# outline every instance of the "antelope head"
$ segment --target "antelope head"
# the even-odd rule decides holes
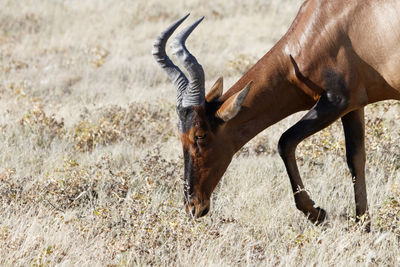
[[[223,102],[219,101],[223,91],[223,81],[220,77],[206,96],[205,91],[205,81],[203,68],[185,46],[186,39],[203,18],[197,21],[178,34],[171,43],[172,52],[189,75],[189,78],[170,60],[165,51],[165,47],[168,39],[176,29],[188,16],[187,15],[174,23],[161,33],[154,42],[152,54],[177,89],[177,111],[179,119],[178,129],[183,148],[184,162],[184,202],[186,211],[195,217],[201,217],[208,213],[210,206],[210,196],[229,164],[235,152],[233,142],[229,141],[230,136],[227,123],[237,115],[246,96],[250,89],[251,83],[241,90]]]

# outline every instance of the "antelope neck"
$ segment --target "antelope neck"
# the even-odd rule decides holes
[[[286,55],[277,45],[254,65],[245,75],[222,96],[222,102],[241,89],[246,84],[250,81],[254,83],[238,115],[234,118],[226,123],[223,130],[227,130],[232,139],[235,152],[256,135],[263,130],[286,117],[299,111],[306,110],[312,107],[316,100],[312,96],[308,95],[301,89],[295,85],[296,80],[293,66],[290,61],[290,55]]]

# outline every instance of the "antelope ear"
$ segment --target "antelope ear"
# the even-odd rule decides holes
[[[210,90],[207,94],[206,99],[207,102],[211,102],[218,99],[222,94],[223,92],[223,77],[219,77],[218,79]]]
[[[230,120],[236,116],[239,112],[241,108],[242,104],[246,97],[254,81],[250,81],[243,89],[233,95],[224,102],[221,107],[217,110],[216,115],[219,118],[225,121],[226,122]]]

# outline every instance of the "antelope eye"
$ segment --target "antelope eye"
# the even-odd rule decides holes
[[[195,134],[195,142],[199,145],[201,146],[206,145],[207,141],[208,137],[207,139],[207,134],[205,132],[201,131]]]
[[[194,137],[198,140],[202,140],[206,138],[206,134],[200,134],[202,135],[197,135]]]

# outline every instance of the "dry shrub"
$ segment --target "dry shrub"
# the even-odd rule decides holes
[[[181,174],[182,167],[182,158],[177,158],[179,159],[169,161],[162,157],[159,146],[156,146],[148,152],[145,157],[141,159],[138,163],[141,167],[141,173],[142,178],[152,183],[153,180],[156,179],[159,181],[163,181],[163,183],[167,182],[168,183],[172,181]]]
[[[101,178],[99,175],[93,174],[89,168],[80,167],[78,163],[71,159],[65,159],[63,168],[55,169],[53,173],[49,173],[45,175],[46,182],[42,189],[42,193],[40,197],[54,208],[60,211],[64,211],[68,208],[75,207],[87,202],[97,196],[95,189]]]
[[[384,202],[382,206],[378,209],[378,213],[376,217],[376,225],[381,232],[392,232],[396,234],[400,241],[400,185],[393,184],[391,189],[390,194]]]
[[[107,121],[102,118],[98,121],[98,125],[85,120],[78,123],[73,129],[72,139],[75,143],[75,149],[81,151],[89,151],[93,150],[96,146],[101,145],[111,144],[121,140],[122,138],[122,133],[117,129],[115,124],[111,121]]]
[[[389,148],[393,145],[392,138],[392,134],[393,136],[392,130],[388,128],[388,123],[384,118],[380,117],[373,117],[371,118],[367,118],[366,123],[366,140],[367,148],[370,152],[385,149],[392,150]]]
[[[277,153],[277,145],[273,147],[269,146],[269,137],[265,135],[259,135],[254,138],[247,144],[240,149],[236,154],[236,156],[242,156],[246,157],[255,155],[257,156],[275,154]]]
[[[18,37],[23,36],[20,34],[33,33],[37,33],[40,31],[42,23],[42,18],[38,14],[30,13],[19,13],[18,15],[2,12],[0,15],[0,28],[3,34]]]
[[[17,183],[14,178],[16,173],[16,172],[15,168],[7,168],[0,172],[0,202],[4,205],[8,205],[13,201],[14,201],[21,196],[22,188],[21,184]]]
[[[96,47],[89,48],[87,52],[88,53],[90,58],[90,62],[94,67],[98,68],[102,66],[105,62],[105,61],[109,54],[109,51],[108,51],[104,48],[100,46],[94,46]]]
[[[120,170],[116,169],[113,162],[109,156],[104,156],[97,162],[90,165],[81,165],[71,158],[64,159],[64,163],[62,168],[56,168],[53,172],[45,174],[45,184],[39,186],[43,188],[41,191],[41,199],[57,210],[62,211],[80,206],[89,206],[95,208],[99,198],[109,204],[114,203],[119,203],[126,198],[129,188],[129,181],[134,173],[131,169]],[[100,212],[95,210],[95,214],[99,216]]]
[[[141,145],[151,143],[156,143],[160,141],[165,141],[174,134],[170,113],[172,109],[164,109],[157,106],[146,104],[140,104],[136,103],[131,105],[126,109],[119,106],[113,106],[98,110],[100,114],[98,119],[94,120],[85,119],[77,124],[71,131],[71,137],[75,145],[75,149],[81,151],[90,151],[99,145],[109,145],[120,141],[123,139],[136,145]]]
[[[43,109],[42,105],[38,104],[27,112],[19,122],[23,129],[29,133],[33,133],[32,138],[35,142],[34,143],[40,147],[48,147],[53,141],[56,137],[61,138],[65,135],[65,132],[63,119],[57,121],[54,114],[47,116]]]
[[[28,64],[20,60],[12,59],[6,64],[0,66],[0,70],[6,73],[8,73],[12,71],[17,71],[25,69],[26,69],[30,66]]]
[[[231,74],[240,75],[242,75],[247,71],[254,65],[257,60],[256,56],[241,54],[235,54],[232,59],[227,62],[226,67],[231,70]]]
[[[4,91],[14,97],[19,100],[26,98],[27,96],[26,92],[25,92],[29,86],[27,81],[20,81],[17,83],[12,83],[7,86],[5,86],[5,90]],[[31,101],[31,99],[28,100]]]

